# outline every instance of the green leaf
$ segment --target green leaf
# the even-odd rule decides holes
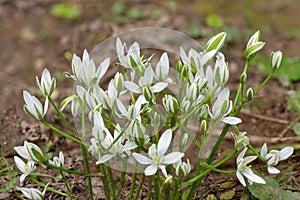
[[[206,21],[208,25],[214,28],[218,29],[222,27],[224,26],[222,25],[224,25],[222,20],[221,19],[221,18],[214,14],[211,14],[207,16]]]
[[[288,102],[290,107],[294,112],[300,116],[300,91],[298,91],[294,96],[290,97]]]
[[[260,200],[282,200],[299,199],[299,193],[292,192],[284,189],[280,187],[279,183],[274,179],[270,177],[264,177],[266,184],[257,184],[249,185],[248,188],[251,194],[252,195],[256,198]]]
[[[72,21],[78,18],[80,14],[80,10],[79,8],[69,4],[65,3],[57,3],[51,7],[51,14],[56,17],[59,18],[61,18],[67,20]]]
[[[294,133],[298,136],[300,136],[300,123],[297,123],[293,125],[293,129]]]

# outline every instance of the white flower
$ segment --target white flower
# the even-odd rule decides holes
[[[44,198],[45,193],[46,191],[46,187],[42,192],[34,188],[17,187],[16,187],[18,191],[19,190],[23,193],[26,198],[33,200],[43,200]]]
[[[72,68],[73,76],[71,76],[73,79],[88,87],[99,84],[100,80],[104,75],[106,72],[108,68],[110,63],[110,59],[106,58],[103,62],[101,62],[97,70],[96,69],[94,61],[90,58],[88,53],[85,49],[82,58],[82,62],[80,59],[77,55],[73,54],[72,64]]]
[[[220,93],[217,98],[216,102],[214,104],[211,110],[209,108],[209,114],[212,119],[215,120],[219,119],[223,122],[231,125],[235,125],[242,122],[240,118],[234,117],[227,117],[227,115],[231,112],[232,108],[232,101],[229,100],[229,90],[228,88],[224,88]]]
[[[113,81],[114,79],[114,86],[118,92],[119,94],[124,88],[124,79],[123,74],[122,74],[118,72],[115,74]]]
[[[276,168],[273,166],[275,166],[279,163],[278,162],[286,159],[292,155],[294,150],[294,148],[292,147],[286,147],[279,151],[277,150],[271,150],[268,154],[267,145],[265,142],[263,146],[262,146],[260,155],[267,161],[268,168],[267,168],[269,173],[272,174],[277,174],[281,172]]]
[[[40,157],[44,158],[42,150],[36,145],[32,143],[25,141],[24,140],[24,144],[25,145],[21,146],[14,147],[14,150],[22,157],[28,160],[28,161],[41,162],[43,161],[39,160],[41,158],[37,158],[36,155],[37,153]],[[33,153],[33,148],[34,150],[36,154]]]
[[[130,47],[128,51],[127,51],[126,44],[121,42],[120,38],[117,38],[116,43],[116,47],[118,58],[120,62],[120,64],[126,68],[130,68],[133,69],[137,67],[141,62],[140,51],[139,44],[136,42],[133,43]],[[126,50],[127,52],[125,52]]]
[[[243,186],[246,186],[246,181],[245,183],[244,175],[248,180],[251,186],[253,182],[263,184],[267,183],[262,178],[253,173],[252,169],[251,171],[251,166],[247,166],[248,164],[257,158],[257,156],[248,156],[244,158],[244,156],[248,148],[245,148],[238,156],[236,161],[237,165],[237,168],[236,175],[238,179]]]
[[[142,93],[146,100],[148,101],[152,101],[154,97],[154,93],[156,93],[160,92],[167,87],[168,83],[164,82],[159,82],[155,84],[152,87],[154,73],[151,67],[147,67],[145,70],[144,76],[140,77],[138,85],[135,83],[131,81],[125,81],[125,87],[130,91],[134,93]]]
[[[109,130],[105,127],[103,119],[100,113],[98,112],[93,112],[93,119],[91,121],[93,122],[92,135],[95,138],[100,141],[103,140],[104,140],[105,137],[110,134]]]
[[[36,170],[36,169],[35,165],[33,161],[29,161],[26,163],[22,162],[24,161],[22,160],[17,156],[14,156],[14,160],[16,165],[18,168],[22,173],[21,178],[20,176],[20,180],[21,184],[22,184],[25,178],[29,175]]]
[[[165,154],[169,147],[172,139],[172,133],[171,129],[167,129],[161,136],[159,140],[157,146],[156,144],[152,144],[149,149],[148,152],[148,157],[138,153],[133,153],[133,157],[140,163],[144,165],[149,165],[145,170],[144,172],[146,176],[154,175],[157,171],[159,167],[166,178],[167,174],[165,166],[171,164],[173,164],[179,162],[184,155],[184,153],[178,152],[173,152],[166,155]]]
[[[140,146],[142,146],[150,141],[150,139],[148,135],[146,135],[146,131],[144,126],[143,125],[141,121],[137,120],[132,120],[129,125],[127,129],[126,130],[126,134],[127,138],[131,141],[133,141]]]
[[[275,51],[277,52],[272,52],[271,55],[271,64],[272,68],[276,70],[277,69],[280,67],[282,60],[282,58],[283,56],[281,51]]]
[[[229,74],[228,63],[225,62],[225,58],[223,54],[219,52],[216,57],[217,57],[216,64],[215,62],[214,76],[215,82],[220,85],[222,84],[223,85],[228,82]]]
[[[40,91],[43,95],[44,96],[51,96],[56,86],[56,79],[54,78],[51,79],[51,76],[49,71],[47,70],[49,69],[44,69],[42,75],[41,80],[40,82],[37,76],[36,79],[37,86]]]
[[[115,87],[114,85],[114,81],[112,79],[109,83],[107,91],[103,91],[100,87],[98,87],[99,91],[98,89],[99,94],[97,94],[100,99],[101,103],[103,104],[104,108],[108,109],[112,109],[118,96],[118,92]]]
[[[156,80],[160,81],[164,82],[163,81],[171,83],[172,81],[169,77],[168,79],[169,67],[169,61],[168,56],[166,52],[164,52],[161,57],[159,61],[156,66],[154,77],[156,78]]]
[[[120,112],[121,113],[115,113],[121,118],[126,119],[131,121],[136,120],[141,121],[141,119],[140,114],[142,110],[141,109],[142,104],[144,104],[147,102],[145,98],[143,96],[139,96],[136,102],[128,107],[128,109],[126,109],[122,102],[118,99],[116,100],[117,106]]]
[[[58,167],[60,167],[64,165],[64,156],[62,151],[59,152],[59,157],[56,157],[56,155],[53,159],[53,161],[51,160],[49,160],[49,163]]]
[[[114,135],[113,137],[110,133],[105,136],[104,140],[101,140],[101,145],[105,151],[109,152],[103,156],[95,163],[98,164],[106,162],[118,154],[122,156],[130,154],[129,151],[137,147],[137,145],[133,142],[126,141],[124,145],[124,136],[119,134],[122,134],[119,125],[117,125],[115,131],[114,130]]]
[[[30,95],[30,93],[25,90],[23,92],[23,96],[25,103],[25,104],[23,107],[25,112],[30,116],[38,120],[42,120],[48,109],[48,98],[46,98],[45,104],[43,109],[43,107],[39,100],[34,96]]]
[[[186,176],[189,172],[190,174],[191,169],[191,165],[190,164],[189,159],[187,159],[187,162],[181,162],[181,161],[177,163],[176,163],[173,165],[176,170],[176,175],[179,176]]]

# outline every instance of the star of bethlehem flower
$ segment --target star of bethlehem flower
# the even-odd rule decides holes
[[[54,78],[51,79],[51,76],[49,71],[47,70],[49,69],[44,69],[42,75],[41,80],[40,82],[37,76],[36,79],[36,83],[38,88],[42,94],[42,95],[46,97],[47,96],[51,96],[56,86],[56,79]]]
[[[157,81],[172,83],[172,80],[168,77],[169,69],[169,61],[167,53],[163,53],[158,63],[157,63],[154,76]]]
[[[126,68],[134,69],[135,68],[142,62],[140,54],[140,50],[139,43],[135,42],[132,44],[128,50],[127,52],[127,50],[126,43],[122,44],[122,40],[121,42],[120,38],[117,38],[116,43],[116,47],[118,58],[120,62],[121,66],[123,66]]]
[[[292,155],[294,150],[294,148],[289,146],[287,147],[285,147],[281,150],[280,151],[276,150],[271,150],[268,154],[267,145],[268,144],[264,143],[261,149],[260,155],[267,161],[267,165],[268,165],[267,169],[270,174],[277,174],[281,171],[274,167],[275,166],[279,163],[278,162],[286,159]]]
[[[142,96],[139,96],[135,103],[135,104],[130,105],[127,110],[125,107],[121,101],[122,100],[117,99],[116,101],[118,109],[121,112],[119,113],[115,113],[121,118],[126,119],[131,121],[136,120],[141,121],[140,113],[142,112],[141,107],[143,104],[147,103],[146,99]]]
[[[235,138],[235,144],[234,144],[236,149],[239,150],[240,150],[245,147],[249,144],[249,134],[248,136],[247,132],[243,132],[239,133],[237,137],[234,135],[233,135]]]
[[[64,164],[64,156],[62,151],[59,152],[59,157],[55,156],[53,159],[53,161],[51,160],[49,160],[49,163],[58,167],[62,167]]]
[[[135,159],[141,164],[145,165],[149,165],[146,167],[144,172],[146,176],[149,176],[155,174],[159,168],[162,172],[165,177],[167,177],[166,166],[166,165],[173,164],[179,162],[184,155],[184,153],[178,152],[173,152],[166,155],[165,155],[170,145],[172,138],[172,133],[171,129],[167,129],[161,136],[159,140],[157,146],[156,144],[152,144],[149,149],[148,152],[148,157],[145,156],[139,153],[134,153],[132,154]]]
[[[33,188],[17,187],[16,188],[16,189],[21,191],[25,197],[31,200],[44,200],[44,196],[46,191],[47,185],[44,190],[42,191],[44,192],[42,192],[37,189]]]
[[[275,70],[279,68],[282,62],[282,59],[283,55],[281,51],[275,51],[277,52],[272,52],[271,55],[271,67]]]
[[[38,99],[34,96],[30,95],[30,93],[25,90],[23,92],[23,98],[25,102],[25,104],[23,107],[24,110],[26,114],[30,115],[29,116],[34,118],[38,120],[42,120],[48,109],[48,106],[49,102],[47,97],[45,101],[44,108]]]
[[[252,59],[258,51],[262,49],[264,47],[265,43],[261,41],[260,40],[260,31],[256,31],[251,37],[248,42],[246,48],[246,55],[247,59]]]
[[[258,157],[256,156],[250,156],[244,157],[245,154],[248,149],[249,148],[244,148],[244,149],[238,156],[236,160],[237,168],[236,175],[238,179],[243,186],[246,186],[245,177],[247,178],[250,185],[252,185],[254,181],[256,183],[264,184],[266,183],[264,179],[253,173],[252,169],[251,171],[251,166],[249,166],[247,165]]]
[[[216,101],[213,106],[211,110],[209,108],[209,113],[210,117],[214,120],[219,120],[223,122],[231,125],[235,125],[242,122],[241,118],[228,116],[232,109],[232,102],[233,101],[229,100],[229,92],[230,92],[228,88],[224,88],[220,93],[218,96]]]
[[[22,184],[26,177],[36,170],[36,166],[35,166],[34,162],[29,160],[27,163],[24,163],[22,159],[21,160],[18,156],[14,156],[14,159],[15,163],[18,168],[22,173],[21,177],[20,178],[20,183]]]
[[[152,86],[153,81],[154,73],[151,67],[147,67],[145,70],[144,76],[140,77],[138,84],[138,85],[135,83],[131,81],[125,81],[125,87],[130,91],[134,93],[143,93],[145,99],[149,101],[150,96],[155,96],[152,94],[160,92],[167,87],[168,83],[164,82],[159,82],[155,84]]]
[[[133,142],[127,141],[125,142],[124,140],[125,138],[123,134],[120,129],[120,127],[117,123],[116,129],[114,131],[114,135],[113,137],[110,133],[106,135],[106,137],[102,140],[101,141],[101,145],[105,151],[109,152],[105,154],[95,163],[98,164],[104,163],[106,162],[117,155],[118,154],[122,156],[127,155],[125,156],[129,156],[130,154],[130,150],[131,150],[137,147],[137,145]]]
[[[110,63],[110,59],[108,58],[107,58],[101,62],[100,63],[97,70],[94,62],[90,57],[87,51],[88,50],[84,50],[82,58],[82,60],[75,54],[73,55],[72,62],[72,69],[73,75],[70,77],[82,84],[86,87],[90,87],[96,85],[98,85],[101,79],[104,75],[106,72],[108,68]]]
[[[20,146],[14,147],[14,150],[22,157],[29,161],[38,162],[43,162],[43,160],[40,160],[44,158],[42,150],[36,145],[32,143],[28,142],[25,139],[23,146]]]

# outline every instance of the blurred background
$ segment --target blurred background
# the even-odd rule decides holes
[[[261,1],[257,0],[247,1],[223,0],[196,0],[192,1],[174,0],[165,1],[153,0],[121,0],[117,1],[105,0],[59,0],[0,0],[0,64],[1,68],[0,79],[0,112],[4,111],[9,107],[15,105],[19,108],[22,103],[21,90],[25,88],[32,88],[31,92],[36,92],[33,88],[35,86],[34,77],[41,74],[43,68],[47,67],[58,79],[58,86],[65,77],[59,72],[66,71],[70,72],[71,67],[70,60],[72,53],[81,55],[84,49],[92,50],[94,46],[112,35],[134,28],[150,26],[170,28],[187,34],[203,43],[205,39],[221,31],[226,31],[228,35],[227,44],[224,50],[229,56],[229,61],[235,60],[238,64],[245,47],[245,43],[251,34],[257,30],[261,30],[263,40],[267,42],[264,52],[266,56],[273,50],[281,49],[287,57],[295,57],[290,61],[297,66],[296,70],[300,71],[300,65],[296,62],[300,52],[300,28],[298,22],[300,10],[300,3],[296,0],[283,1],[279,0],[269,0]],[[290,77],[281,77],[282,81],[288,84]],[[293,77],[293,82],[300,77]]]

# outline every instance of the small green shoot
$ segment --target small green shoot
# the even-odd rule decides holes
[[[80,15],[80,9],[78,7],[65,3],[57,3],[51,7],[51,14],[56,17],[59,18],[70,21],[73,21],[77,19]]]

